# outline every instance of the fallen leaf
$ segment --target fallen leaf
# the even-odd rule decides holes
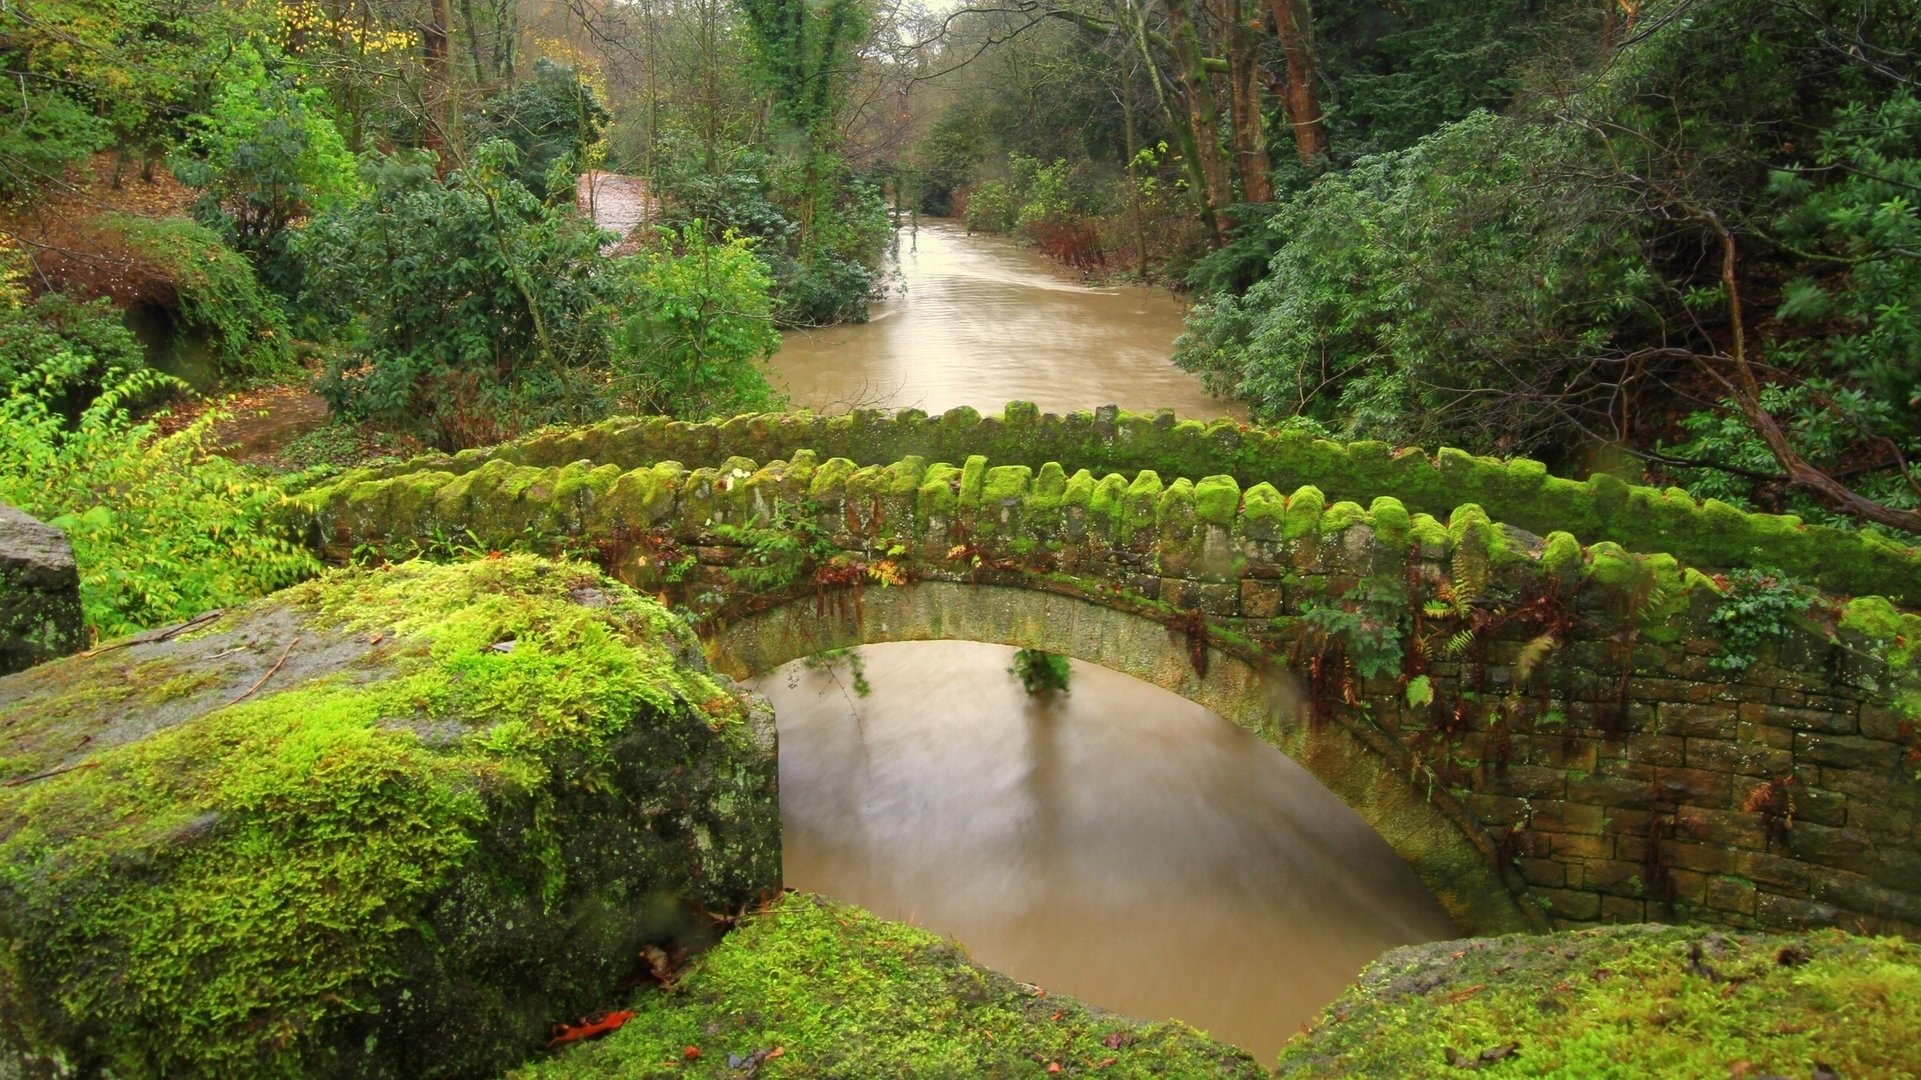
[[[701,1055],[700,1049],[696,1046],[691,1044],[686,1046],[683,1051],[683,1059],[690,1061],[698,1059]]]
[[[1061,1072],[1061,1065],[1059,1061],[1049,1063],[1046,1070],[1048,1074],[1057,1074]]]
[[[1125,1045],[1127,1039],[1125,1033],[1120,1031],[1114,1031],[1103,1038],[1103,1046],[1109,1049],[1118,1049]]]

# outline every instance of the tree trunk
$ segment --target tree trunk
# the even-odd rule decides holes
[[[1233,143],[1236,170],[1241,183],[1241,199],[1247,203],[1267,203],[1274,200],[1261,113],[1257,57],[1261,17],[1256,0],[1224,0],[1222,16],[1229,72]]]
[[[1214,228],[1213,216],[1194,132],[1184,111],[1175,109],[1170,99],[1170,93],[1178,93],[1179,88],[1171,81],[1157,61],[1144,22],[1144,0],[1123,0],[1129,19],[1129,26],[1162,115],[1166,121],[1182,164],[1188,175],[1190,192],[1195,200],[1197,217]],[[1213,232],[1214,238],[1219,239],[1219,232]]]
[[[1197,31],[1188,0],[1165,0],[1169,21],[1170,35],[1199,167],[1205,187],[1208,229],[1217,243],[1223,235],[1223,212],[1231,203],[1228,171],[1219,140],[1219,116],[1204,69]]]
[[[1315,57],[1311,11],[1307,0],[1270,0],[1272,13],[1286,60],[1287,84],[1283,102],[1293,133],[1299,159],[1305,167],[1316,168],[1328,150],[1328,139],[1316,85],[1319,74]]]
[[[439,154],[442,170],[446,167],[449,142],[449,119],[451,110],[450,35],[452,24],[450,0],[430,0],[430,18],[422,28],[423,58],[426,71],[426,83],[423,99],[426,111],[423,145]]]

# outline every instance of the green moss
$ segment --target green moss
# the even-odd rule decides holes
[[[671,993],[647,992],[630,1004],[636,1015],[611,1037],[567,1049],[552,1059],[509,1074],[515,1080],[592,1080],[661,1075],[707,1078],[737,1078],[742,1072],[727,1063],[779,1048],[779,1057],[765,1057],[755,1074],[763,1080],[810,1077],[984,1077],[1047,1076],[1053,1062],[1065,1076],[1219,1078],[1264,1076],[1252,1058],[1177,1023],[1139,1023],[1016,983],[970,962],[958,948],[935,935],[807,895],[789,895],[754,917],[703,958]]]
[[[1367,514],[1359,504],[1349,501],[1340,501],[1327,508],[1321,517],[1320,528],[1323,533],[1338,533],[1354,525],[1364,523]]]
[[[962,471],[951,464],[937,463],[928,467],[922,477],[918,492],[917,514],[923,522],[932,519],[951,520],[958,510]]]
[[[1445,548],[1449,540],[1446,526],[1432,516],[1424,513],[1418,513],[1411,516],[1409,526],[1411,539],[1425,547]]]
[[[1871,642],[1891,668],[1898,673],[1906,671],[1911,665],[1917,649],[1921,649],[1921,614],[1900,611],[1884,597],[1869,596],[1852,599],[1843,608],[1836,628],[1860,634]]]
[[[1921,950],[1906,941],[1855,937],[1837,931],[1771,936],[1638,926],[1589,930],[1548,936],[1483,939],[1396,950],[1366,969],[1359,985],[1327,1008],[1318,1026],[1282,1051],[1278,1077],[1376,1076],[1453,1078],[1464,1072],[1449,1063],[1449,1053],[1472,1060],[1497,1047],[1518,1043],[1518,1053],[1485,1066],[1491,1075],[1581,1077],[1807,1075],[1818,1061],[1842,1077],[1909,1075],[1921,1040]]]
[[[1641,579],[1641,569],[1637,559],[1618,545],[1604,541],[1591,546],[1588,551],[1589,566],[1587,575],[1597,583],[1620,589],[1630,589]]]
[[[990,508],[1020,505],[1028,489],[1033,471],[1026,466],[997,466],[988,470],[982,489],[982,504]]]
[[[1373,500],[1368,512],[1368,518],[1383,542],[1401,543],[1406,540],[1411,528],[1410,516],[1404,505],[1397,499],[1387,496],[1381,496]]]
[[[554,792],[608,781],[610,747],[642,719],[684,717],[746,757],[756,743],[739,701],[709,677],[680,663],[694,648],[690,635],[663,610],[585,567],[511,556],[455,566],[408,564],[377,573],[339,574],[279,593],[268,605],[333,632],[383,640],[381,666],[266,689],[88,755],[85,768],[0,792],[0,923],[13,939],[10,960],[52,1028],[81,1032],[98,1065],[118,1074],[302,1075],[323,1072],[338,1038],[394,1004],[420,949],[425,906],[462,873],[470,894],[502,907],[517,890],[551,913],[581,890],[563,848]],[[483,866],[471,863],[504,808],[513,808],[515,860],[494,846]],[[477,1046],[498,1047],[500,1018],[475,1011]],[[18,745],[9,730],[0,757]]]
[[[1241,499],[1240,485],[1230,476],[1216,474],[1200,480],[1195,486],[1195,511],[1201,521],[1225,528],[1231,526],[1240,507]]]
[[[1582,568],[1582,550],[1580,544],[1572,534],[1557,530],[1546,538],[1541,561],[1543,570],[1551,576],[1564,577],[1579,574]]]
[[[1287,499],[1284,538],[1291,542],[1315,536],[1320,531],[1325,499],[1320,489],[1312,486],[1302,486]]]
[[[1244,492],[1241,513],[1241,526],[1247,538],[1260,541],[1276,541],[1283,538],[1287,501],[1281,493],[1270,484],[1263,482],[1251,486]]]

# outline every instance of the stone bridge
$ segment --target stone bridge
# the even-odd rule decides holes
[[[311,541],[333,559],[481,551],[519,545],[589,556],[627,581],[683,603],[702,626],[717,667],[743,677],[828,648],[891,640],[958,638],[1045,649],[1127,672],[1197,701],[1290,754],[1394,846],[1468,933],[1645,919],[1778,927],[1829,924],[1921,934],[1921,794],[1911,720],[1921,709],[1911,666],[1921,618],[1899,608],[1921,595],[1921,557],[1897,544],[1598,478],[1583,484],[1551,477],[1536,463],[1410,452],[1104,410],[1054,418],[1017,403],[996,419],[972,412],[753,416],[712,424],[626,420],[345,475],[296,499]],[[1828,589],[1801,616],[1761,623],[1713,572],[1763,563]],[[1751,658],[1723,646],[1744,628],[1762,631]]]

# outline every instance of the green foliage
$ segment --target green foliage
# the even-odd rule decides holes
[[[330,118],[331,108],[321,87],[299,85],[288,71],[284,60],[269,48],[242,41],[224,66],[207,112],[192,117],[191,154],[176,157],[173,171],[182,182],[203,192],[194,209],[195,216],[252,259],[262,275],[280,294],[291,297],[298,292],[297,268],[288,251],[288,231],[298,219],[359,197],[360,185],[354,161]]]
[[[264,287],[247,260],[224,245],[212,231],[192,221],[112,214],[103,219],[142,260],[155,266],[173,285],[179,317],[186,326],[208,334],[214,347],[223,377],[256,378],[284,375],[292,368],[292,336],[280,301]]]
[[[153,422],[134,423],[127,405],[169,384],[166,377],[153,372],[109,373],[105,387],[71,427],[52,407],[91,366],[89,359],[61,352],[38,366],[0,406],[0,498],[65,530],[73,542],[87,624],[102,638],[176,621],[274,591],[316,571],[315,559],[281,532],[271,515],[284,498],[279,490],[248,475],[239,466],[209,454],[217,414],[209,412],[174,435],[160,436]]]
[[[698,961],[672,993],[645,991],[630,1004],[638,1015],[614,1034],[509,1074],[515,1080],[598,1080],[655,1074],[671,1059],[673,1076],[716,1080],[742,1075],[728,1060],[765,1060],[764,1076],[1006,1077],[1047,1074],[1045,1063],[1062,1062],[1064,1075],[1099,1075],[1124,1080],[1165,1077],[1253,1080],[1264,1073],[1251,1057],[1178,1023],[1142,1024],[1022,985],[968,961],[961,949],[933,934],[806,894],[781,896]]]
[[[32,384],[41,365],[54,356],[67,353],[79,366],[70,377],[73,391],[99,386],[112,372],[131,373],[145,366],[144,356],[136,340],[123,324],[118,311],[106,297],[79,303],[63,293],[49,292],[28,300],[20,271],[0,265],[0,398],[37,391]]]
[[[810,502],[796,503],[776,499],[770,519],[764,524],[741,526],[722,524],[713,526],[715,534],[725,542],[745,548],[740,564],[729,568],[728,575],[738,584],[752,591],[776,590],[796,584],[837,552],[830,533],[817,522],[818,508]]]
[[[1028,694],[1037,695],[1057,692],[1068,693],[1071,668],[1067,657],[1037,649],[1020,649],[1015,653],[1010,672]]]
[[[1845,104],[1822,133],[1813,161],[1774,173],[1772,190],[1786,205],[1778,225],[1785,239],[1815,254],[1804,265],[1810,273],[1786,284],[1779,316],[1819,333],[1808,361],[1860,386],[1870,398],[1897,406],[1909,432],[1921,410],[1921,211],[1921,101],[1904,88],[1877,102],[1858,100]],[[1892,422],[1870,430],[1896,430]]]
[[[711,242],[702,223],[697,220],[675,232],[663,230],[654,243],[619,264],[623,295],[632,296],[615,310],[623,318],[613,335],[612,361],[615,383],[623,403],[639,410],[696,419],[770,409],[777,399],[758,365],[778,350],[781,341],[772,321],[769,274],[746,239],[729,233],[719,243]]]
[[[1760,404],[1794,434],[1796,448],[1811,465],[1838,473],[1855,471],[1850,466],[1864,457],[1884,464],[1849,477],[1849,484],[1860,493],[1892,507],[1911,508],[1921,505],[1921,497],[1887,459],[1890,441],[1914,461],[1921,448],[1912,431],[1902,432],[1904,411],[1898,403],[1818,376],[1798,384],[1763,386]],[[1688,437],[1677,442],[1656,444],[1661,453],[1682,460],[1712,462],[1747,471],[1748,475],[1715,469],[1662,464],[1662,471],[1678,478],[1693,495],[1715,498],[1738,507],[1793,513],[1806,520],[1844,529],[1857,527],[1855,520],[1799,489],[1784,490],[1778,479],[1756,479],[1778,476],[1779,465],[1768,446],[1745,420],[1732,400],[1723,400],[1718,410],[1696,410],[1681,419],[1680,428]],[[1863,524],[1863,530],[1883,532],[1880,526]]]
[[[371,160],[364,169],[371,196],[321,216],[301,234],[296,246],[306,266],[305,307],[323,322],[350,328],[349,348],[330,362],[319,390],[343,416],[418,425],[450,449],[496,441],[514,430],[600,411],[604,403],[583,369],[604,363],[607,345],[605,320],[597,316],[610,286],[598,248],[606,237],[571,212],[547,207],[512,177],[519,158],[511,144],[496,139],[473,152],[473,166],[441,183],[426,160],[400,157]]]
[[[1334,602],[1313,598],[1301,606],[1301,617],[1326,641],[1338,642],[1349,667],[1363,680],[1398,673],[1404,665],[1406,639],[1410,618],[1405,591],[1396,583],[1375,579],[1365,579]],[[1416,692],[1410,687],[1410,702]]]
[[[840,157],[817,148],[784,156],[745,146],[705,155],[689,136],[673,136],[665,149],[667,165],[657,185],[669,206],[669,217],[682,225],[701,221],[712,241],[724,242],[730,233],[755,241],[755,254],[769,266],[774,319],[780,327],[807,326],[862,320],[883,279],[877,267],[891,227],[878,189],[856,177]]]
[[[496,137],[511,142],[519,152],[514,177],[523,187],[547,201],[571,201],[577,176],[588,167],[591,148],[597,143],[610,117],[594,92],[572,68],[541,57],[535,63],[532,77],[496,92],[485,101],[476,120],[477,142]]]
[[[0,95],[0,198],[15,199],[51,185],[71,165],[110,144],[112,137],[110,125],[54,86],[40,83],[32,89]],[[17,60],[9,51],[0,50],[10,69]]]
[[[1720,652],[1710,660],[1710,666],[1722,670],[1739,671],[1753,664],[1761,648],[1770,642],[1785,638],[1793,625],[1795,617],[1807,611],[1819,594],[1813,588],[1788,579],[1777,571],[1761,569],[1744,569],[1730,572],[1728,590],[1708,621],[1720,642]]]
[[[1012,233],[1019,216],[1021,205],[1017,191],[1010,182],[1001,180],[985,180],[968,194],[965,221],[969,231],[993,233]]]
[[[1596,210],[1593,193],[1543,173],[1543,165],[1571,152],[1568,133],[1481,113],[1443,129],[1407,151],[1364,160],[1278,205],[1265,227],[1281,241],[1267,277],[1242,296],[1221,296],[1197,308],[1177,349],[1176,362],[1201,374],[1211,389],[1242,395],[1263,420],[1305,415],[1349,435],[1401,442],[1519,450],[1566,438],[1565,415],[1590,409],[1587,358],[1632,324],[1650,285],[1630,236]]]

